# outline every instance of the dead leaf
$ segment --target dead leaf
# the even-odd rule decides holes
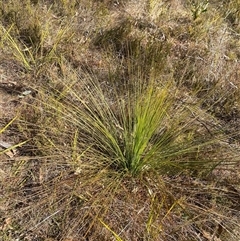
[[[17,150],[15,148],[11,149],[14,145],[14,144],[8,142],[2,141],[0,139],[0,147],[1,147],[6,150],[2,152],[5,153],[8,157],[12,158],[17,154]]]

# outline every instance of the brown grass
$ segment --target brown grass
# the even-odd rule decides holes
[[[166,241],[171,240],[232,241],[239,240],[240,221],[239,116],[240,111],[239,14],[240,0],[218,1],[180,1],[144,1],[94,1],[42,0],[6,1],[0,2],[0,143],[10,143],[9,149],[0,144],[0,240],[6,241],[15,240],[131,240],[142,241],[153,240]],[[145,136],[136,135],[136,127],[142,119],[148,100],[156,107],[158,102],[147,95],[149,86],[154,87],[153,96],[160,98],[159,94],[168,85],[166,106],[156,109],[156,113],[164,112],[160,125],[154,131],[140,160],[146,160],[149,150],[155,150],[147,165],[143,165],[136,173],[120,158],[116,146],[122,151],[123,157],[127,156],[127,145],[138,138],[144,140]],[[146,112],[149,120],[143,123],[143,130],[149,127],[154,113],[150,107]],[[163,149],[153,149],[157,145]],[[6,123],[12,123],[5,129]]]

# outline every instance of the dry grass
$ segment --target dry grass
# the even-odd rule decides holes
[[[239,120],[240,107],[239,18],[240,0],[218,1],[177,1],[135,0],[111,1],[25,0],[21,1],[1,1],[0,6],[0,66],[1,70],[0,95],[8,100],[9,110],[1,102],[0,111],[9,111],[1,116],[0,141],[14,143],[8,148],[0,145],[0,240],[6,241],[15,240],[126,240],[147,241],[190,240],[212,241],[239,240],[240,219]]]

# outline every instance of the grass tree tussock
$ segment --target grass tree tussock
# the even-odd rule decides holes
[[[194,240],[209,241],[239,240],[239,199],[239,134],[238,130],[239,110],[239,42],[237,32],[239,28],[238,0],[221,3],[204,1],[81,1],[25,1],[21,3],[17,1],[4,1],[0,4],[1,16],[0,37],[1,67],[7,77],[0,84],[2,89],[13,97],[15,118],[1,118],[0,132],[4,140],[11,140],[16,144],[0,148],[0,156],[3,160],[0,166],[0,215],[0,236],[4,241],[15,240],[126,240],[147,241]],[[10,62],[15,74],[7,76]],[[16,78],[10,82],[5,82],[8,76]],[[14,150],[14,154],[5,155]]]

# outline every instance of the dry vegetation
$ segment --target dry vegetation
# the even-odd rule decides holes
[[[239,131],[240,125],[240,0],[168,0],[18,0],[1,0],[0,5],[0,196],[0,241],[48,241],[52,240],[71,241],[83,240],[166,241],[240,241],[240,135]]]

